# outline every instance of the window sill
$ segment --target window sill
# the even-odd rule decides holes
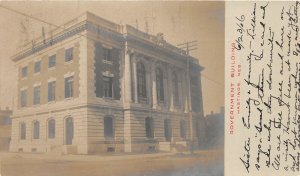
[[[114,101],[113,100],[115,99],[112,97],[105,97],[104,95],[103,99],[106,100]]]
[[[27,76],[25,77],[21,77],[22,82],[23,80],[27,80]]]
[[[33,104],[32,107],[38,107],[42,104],[39,103],[37,104]]]
[[[73,58],[72,60],[66,61],[65,60],[64,65],[68,65],[73,63]]]
[[[65,100],[63,101],[69,101],[74,99],[74,97],[68,97],[63,99]]]
[[[47,104],[53,104],[57,102],[54,100],[50,100],[52,101],[48,101]]]
[[[34,76],[40,75],[40,72],[36,72],[35,74],[34,72]]]
[[[56,67],[54,66],[52,67],[48,67],[48,71],[51,71],[56,69]]]

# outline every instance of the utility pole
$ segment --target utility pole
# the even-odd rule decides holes
[[[194,120],[192,112],[191,103],[191,94],[190,77],[190,68],[189,63],[190,57],[189,55],[190,51],[196,50],[198,45],[196,40],[194,41],[187,42],[180,44],[176,45],[181,49],[185,51],[188,56],[186,57],[187,59],[187,70],[186,79],[188,82],[188,110],[190,125],[190,143],[189,145],[191,154],[195,153],[194,152]]]
[[[151,33],[151,31],[150,33],[151,29],[150,31],[151,25],[150,27],[151,24],[152,21],[152,28],[152,34],[155,34],[156,16],[154,12],[153,6],[152,4],[151,11],[151,16],[147,16],[143,17],[145,18],[145,32],[148,33],[146,34]],[[150,21],[150,24],[149,23]]]
[[[177,46],[181,49],[187,52],[186,53],[188,56],[191,50],[192,51],[198,49],[198,47],[197,49],[198,44],[197,42],[199,41],[194,40],[196,41],[192,41],[179,44]]]

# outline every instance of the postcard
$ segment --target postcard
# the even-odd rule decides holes
[[[225,84],[225,2],[215,2],[189,1],[185,2],[103,1],[21,1],[17,2],[0,2],[0,54],[0,176],[123,176],[200,175],[219,176],[224,175],[224,115],[226,110],[224,106]]]
[[[279,176],[299,176],[300,144],[300,69],[299,2],[295,1],[99,1],[26,1],[8,2],[0,2],[0,176]]]

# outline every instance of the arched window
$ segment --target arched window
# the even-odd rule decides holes
[[[33,124],[33,139],[39,139],[40,127],[40,125],[38,121],[35,121]]]
[[[113,118],[109,116],[105,116],[104,119],[104,137],[107,138],[113,138],[114,136],[114,129],[113,122]]]
[[[179,103],[178,87],[178,80],[177,76],[175,72],[173,72],[172,85],[173,97],[173,101],[174,105],[178,105]]]
[[[157,96],[157,100],[160,101],[164,101],[164,90],[163,77],[163,73],[161,69],[157,68],[156,71],[156,82]]]
[[[145,67],[143,63],[139,62],[137,65],[137,79],[138,95],[140,97],[145,98],[147,97],[146,90],[146,72]]]
[[[153,119],[151,117],[147,117],[145,120],[145,127],[146,133],[146,137],[151,139],[152,138],[154,137],[153,123]]]
[[[21,140],[25,140],[26,138],[26,125],[23,121],[20,125],[20,138]]]
[[[184,138],[185,140],[186,136],[186,128],[187,130],[186,125],[186,121],[185,120],[181,120],[180,123],[180,134],[181,138]]]
[[[50,119],[48,122],[48,138],[50,139],[54,139],[55,137],[55,120],[54,119]]]
[[[171,141],[172,135],[171,120],[169,119],[165,119],[164,122],[164,132],[166,141]]]

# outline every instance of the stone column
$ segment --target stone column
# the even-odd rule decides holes
[[[156,82],[156,66],[155,62],[152,62],[151,69],[151,74],[152,90],[152,105],[153,109],[156,109],[157,107],[157,97]]]
[[[168,68],[168,84],[169,92],[168,90],[169,104],[169,110],[172,111],[174,110],[174,99],[173,94],[172,79],[173,79],[172,70],[169,66]]]
[[[168,76],[168,71],[163,71],[164,74],[163,75],[164,92],[164,103],[166,107],[169,107],[169,101],[168,103],[169,97],[168,93],[169,94]]]
[[[125,104],[127,104],[131,102],[131,88],[132,90],[131,85],[131,64],[130,62],[131,58],[130,54],[131,54],[130,50],[127,48],[126,47],[125,54],[125,61],[124,66],[125,64],[124,73],[124,90],[125,88],[124,92],[125,94],[124,96]]]
[[[124,91],[123,91],[125,95],[124,96],[124,104],[128,106],[129,106],[130,102],[132,102],[132,88],[131,69],[131,60],[132,53],[127,47],[127,42],[125,46],[126,47],[125,49],[124,74]],[[131,135],[131,115],[130,110],[128,110],[124,112],[124,151],[127,152],[131,152],[131,142],[132,144]]]
[[[137,103],[138,103],[138,93],[137,86],[138,88],[137,83],[137,59],[135,55],[134,56],[132,61],[133,67],[133,76],[134,82],[133,80],[134,84],[134,102]]]
[[[179,98],[179,101],[180,109],[183,109],[183,104],[184,106],[183,99],[183,80],[184,76],[182,71],[180,71],[178,77],[179,77],[178,80],[178,90],[179,96],[178,94]]]
[[[187,79],[187,75],[186,77],[187,73],[186,71],[184,74],[185,80],[184,78],[184,83],[183,87],[184,91],[184,112],[187,113],[189,112],[188,101],[189,101],[188,98],[189,93],[188,92]]]
[[[147,102],[149,105],[152,101],[152,99],[151,95],[152,91],[151,88],[152,90],[151,77],[151,68],[152,70],[151,64],[149,68],[149,65],[147,69],[147,66],[145,66],[146,68],[146,88]],[[150,65],[150,62],[149,63]]]

